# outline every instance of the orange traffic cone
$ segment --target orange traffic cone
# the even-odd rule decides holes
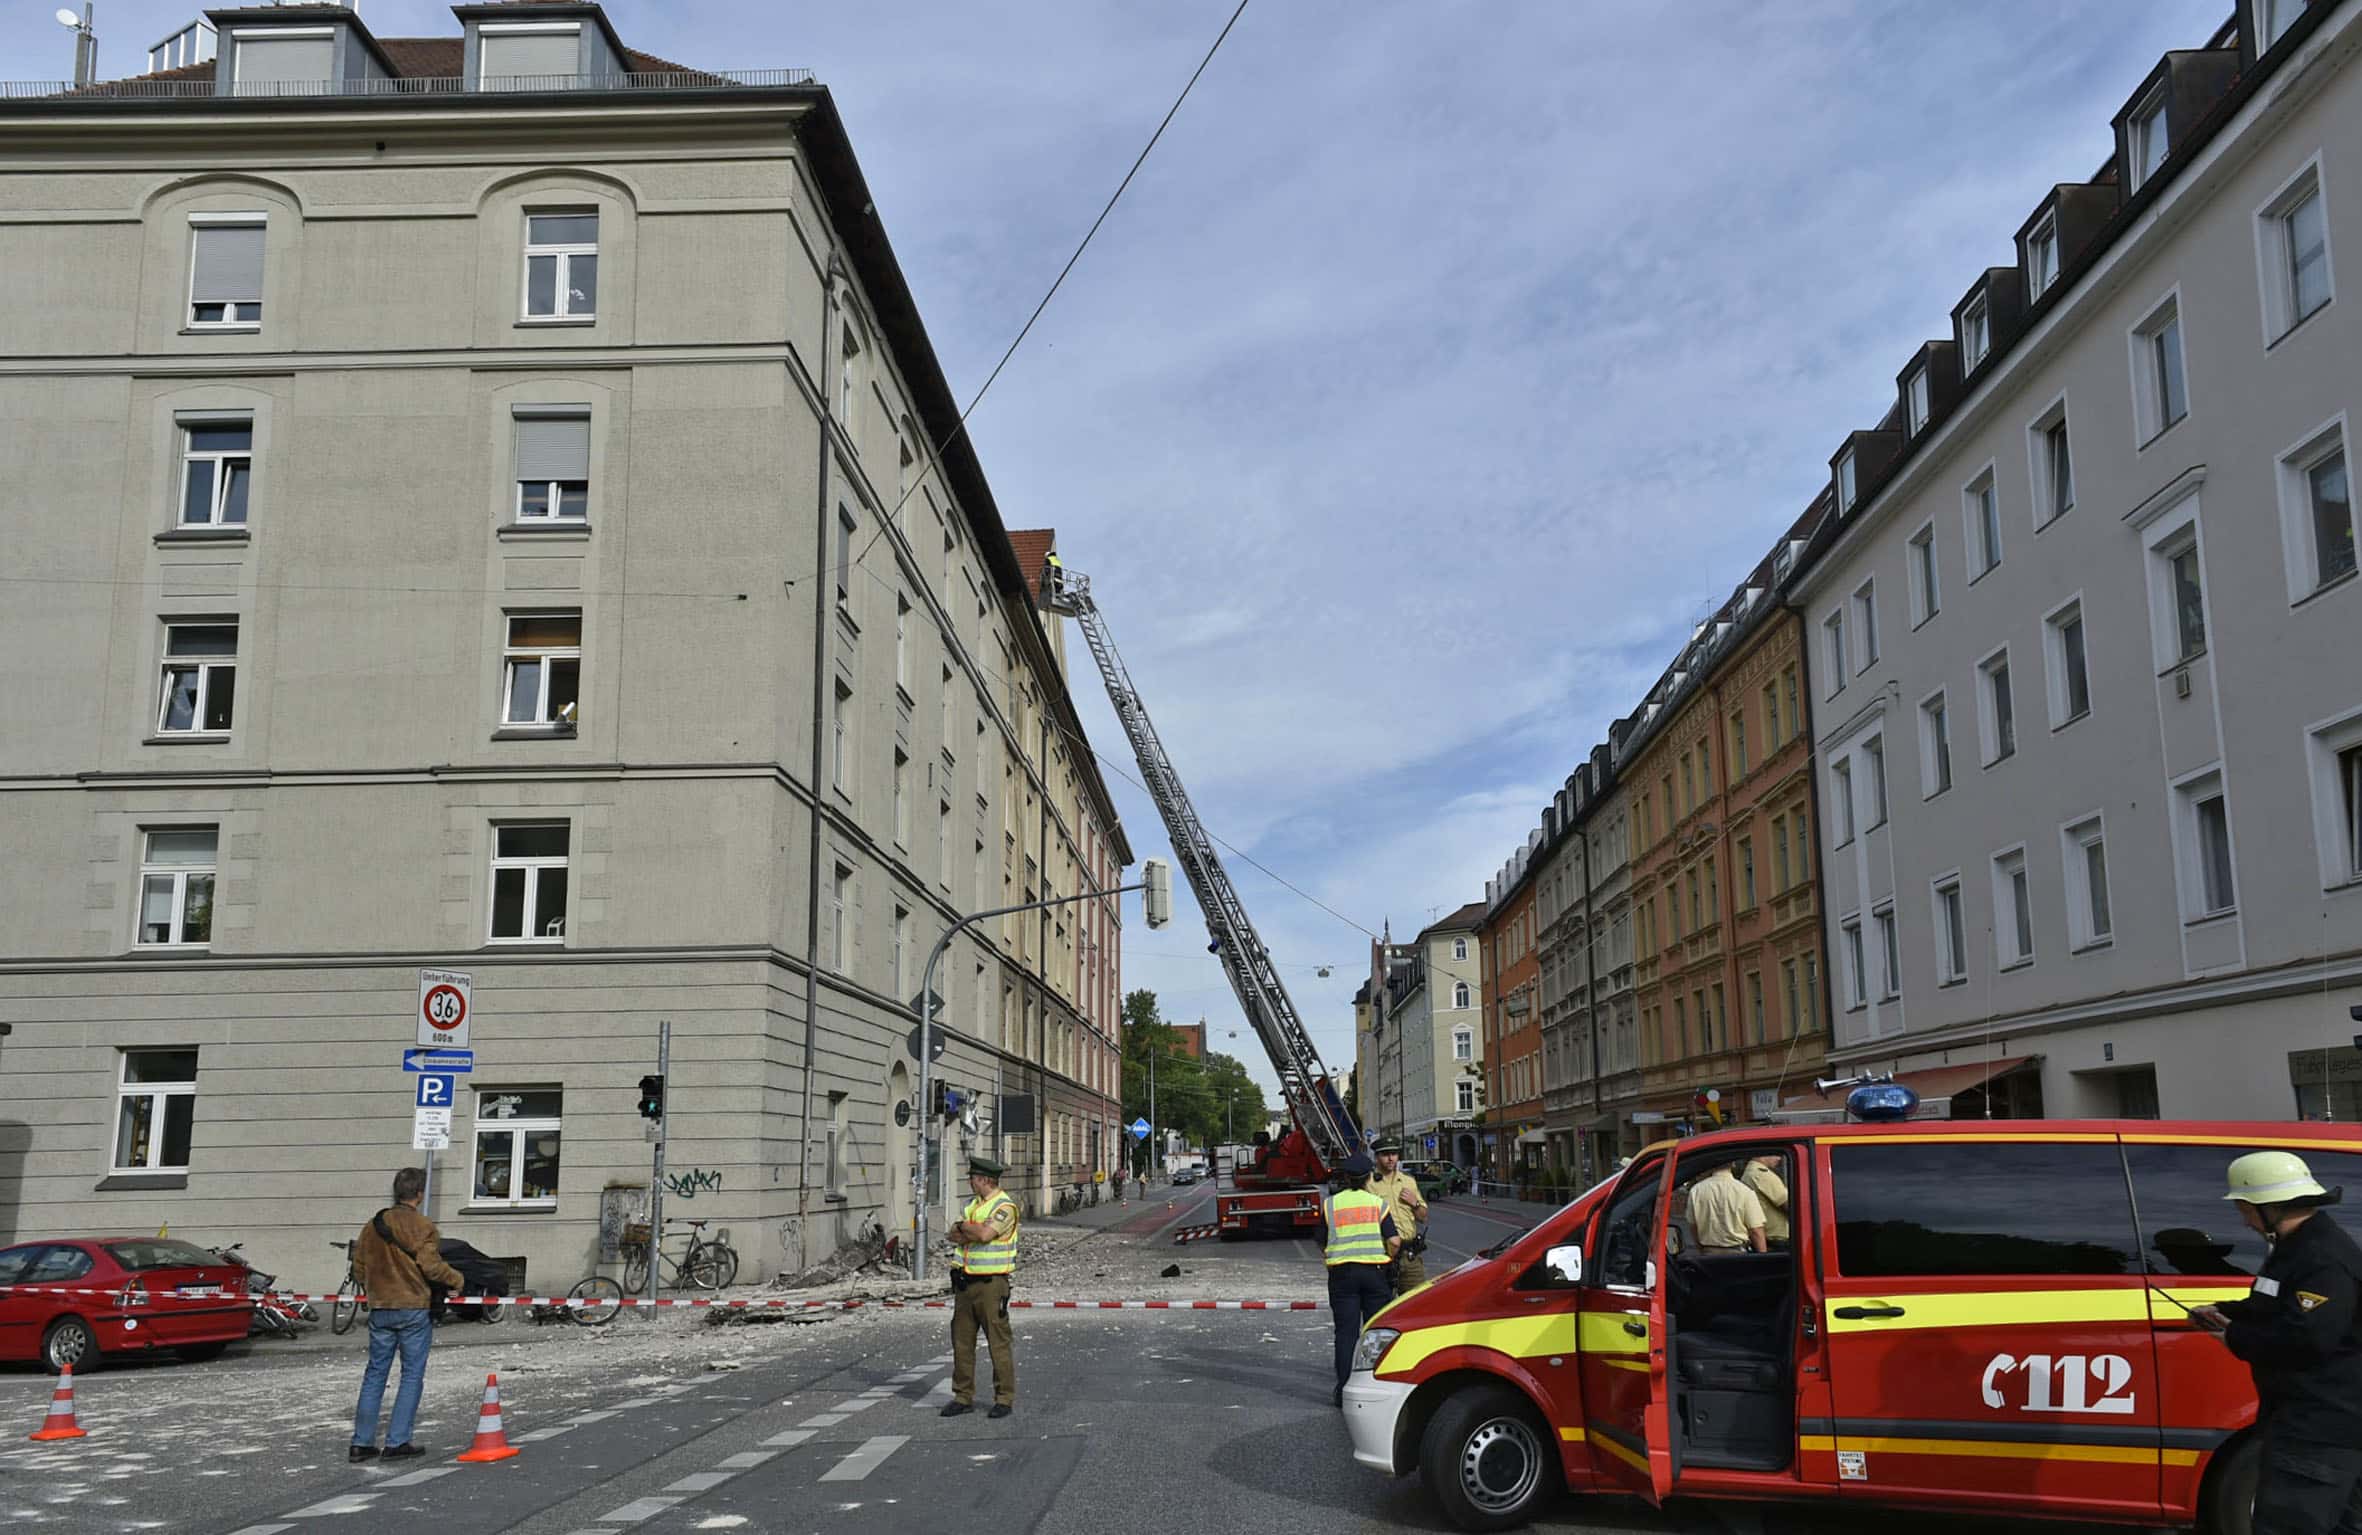
[[[516,1456],[521,1452],[506,1441],[502,1423],[496,1373],[488,1374],[484,1397],[481,1405],[478,1428],[471,1447],[456,1458],[464,1463],[494,1462]]]
[[[78,1426],[73,1403],[72,1369],[69,1363],[61,1371],[46,1418],[41,1429],[28,1436],[31,1441],[67,1440],[86,1437],[86,1431]]]

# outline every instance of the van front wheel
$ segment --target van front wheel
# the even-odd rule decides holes
[[[2204,1535],[2251,1535],[2260,1468],[2261,1439],[2251,1432],[2210,1468],[2201,1498],[2201,1526]]]
[[[1523,1395],[1504,1387],[1486,1386],[1463,1391],[1447,1400],[1430,1421],[1421,1446],[1421,1468],[1426,1484],[1456,1528],[1470,1531],[1510,1530],[1531,1521],[1560,1486],[1559,1469],[1549,1433]]]

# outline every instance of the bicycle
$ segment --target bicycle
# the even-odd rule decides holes
[[[703,1239],[702,1230],[711,1223],[706,1220],[667,1220],[665,1228],[687,1227],[690,1231],[688,1245],[678,1262],[656,1247],[654,1256],[670,1272],[671,1282],[707,1290],[720,1290],[735,1281],[739,1257],[721,1238]],[[645,1292],[650,1275],[650,1227],[644,1222],[627,1226],[622,1244],[624,1263],[623,1289],[633,1294]]]
[[[583,1328],[605,1326],[623,1309],[624,1288],[612,1277],[594,1274],[576,1283],[569,1291],[565,1305],[537,1303],[532,1307],[532,1318],[536,1323],[568,1318]]]
[[[354,1261],[358,1244],[357,1240],[330,1242],[330,1247],[346,1252],[347,1262],[345,1273],[335,1292],[330,1311],[330,1325],[334,1334],[343,1335],[353,1326],[364,1305],[360,1280],[355,1270]]]

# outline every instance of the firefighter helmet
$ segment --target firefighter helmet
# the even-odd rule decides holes
[[[2276,1204],[2298,1199],[2329,1197],[2300,1156],[2288,1151],[2269,1150],[2246,1154],[2231,1162],[2227,1173],[2229,1191],[2223,1198],[2258,1205]]]

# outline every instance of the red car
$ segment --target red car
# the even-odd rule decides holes
[[[253,1308],[243,1270],[186,1241],[152,1236],[39,1239],[0,1249],[0,1362],[40,1360],[54,1373],[69,1364],[84,1374],[97,1366],[103,1354],[150,1353],[167,1348],[192,1361],[210,1359],[249,1333]],[[112,1294],[61,1294],[16,1287],[60,1286]]]

